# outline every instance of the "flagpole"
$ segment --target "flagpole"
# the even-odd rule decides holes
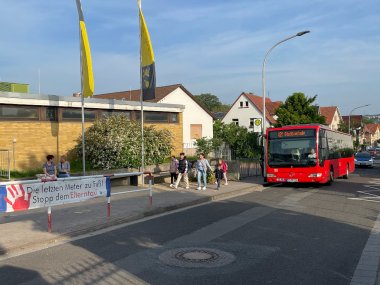
[[[81,101],[82,123],[82,156],[83,176],[87,175],[86,174],[86,167],[85,144],[85,105],[85,97],[92,96],[94,92],[94,82],[92,68],[92,64],[90,48],[82,9],[80,0],[76,0],[77,7],[79,19],[79,32],[80,42],[79,40],[80,48],[80,60],[81,82]]]
[[[139,10],[139,30],[140,50],[140,94],[141,114],[141,169],[142,175],[141,177],[142,181],[142,185],[144,185],[144,173],[145,169],[144,148],[144,120],[143,99],[143,94],[142,89],[143,91],[142,70],[142,57],[141,36],[141,19],[140,15],[141,7],[141,0],[138,0]]]
[[[84,125],[85,121],[84,110],[84,96],[83,77],[82,55],[81,42],[81,32],[79,27],[80,41],[79,40],[80,45],[80,62],[81,82],[81,110],[82,120],[81,124],[82,132],[82,160],[83,176],[87,175],[86,174],[85,159],[85,129]]]
[[[82,45],[81,41],[82,41],[81,29],[79,24],[79,44],[80,68],[81,88],[81,93],[80,91],[81,97],[81,114],[82,118],[81,123],[82,146],[82,164],[83,176],[87,175],[86,174],[85,163],[85,135],[84,137],[85,130],[84,125],[85,121],[84,112],[84,94],[83,73],[82,52]],[[77,5],[78,10],[79,12],[79,8]],[[79,15],[79,20],[81,19]],[[80,4],[80,0],[79,0],[79,4]],[[78,6],[78,1],[77,4]]]

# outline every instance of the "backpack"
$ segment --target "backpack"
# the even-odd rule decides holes
[[[188,168],[189,170],[192,169],[192,163],[191,162],[187,160],[188,164]]]

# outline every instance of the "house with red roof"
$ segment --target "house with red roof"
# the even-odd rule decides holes
[[[204,137],[213,138],[213,126],[214,116],[206,109],[197,102],[192,94],[181,84],[173,84],[175,85],[164,86],[156,88],[155,99],[146,101],[143,102],[163,103],[168,104],[184,105],[182,120],[179,124],[179,128],[182,129],[183,137],[183,150],[190,150],[186,153],[191,156],[195,150],[195,144],[196,139]],[[95,95],[94,98],[113,99],[128,101],[140,101],[140,89],[134,90],[117,92]],[[157,113],[155,114],[150,114],[150,116],[161,116]],[[165,120],[160,123],[165,125]],[[145,118],[146,121],[149,118]]]
[[[365,127],[364,128],[365,140],[369,145],[373,146],[377,143],[374,143],[380,139],[380,124],[367,124],[363,126]]]
[[[252,93],[243,92],[234,102],[222,120],[226,124],[233,122],[240,126],[243,126],[253,130],[253,123],[256,118],[263,118],[263,101],[262,96],[258,96]],[[339,128],[339,124],[343,121],[338,106],[329,106],[327,107],[318,107],[318,113],[326,118],[326,123],[331,129],[336,130]],[[282,102],[280,101],[273,101],[267,97],[266,100],[266,126],[269,127],[275,124],[277,118],[275,114],[276,110],[281,106]]]
[[[319,107],[319,114],[325,117],[326,121],[326,123],[325,124],[329,126],[332,130],[338,130],[339,126],[342,122],[343,121],[338,107],[336,106],[328,106],[326,107]]]
[[[231,106],[229,110],[225,115],[221,121],[227,124],[232,123],[232,122],[240,126],[244,126],[250,130],[253,130],[254,120],[258,118],[263,118],[263,101],[262,96],[258,96],[252,93],[243,92],[239,96]],[[269,127],[275,124],[276,120],[275,111],[283,103],[280,101],[273,102],[270,98],[266,98],[266,120],[265,118],[266,127]]]

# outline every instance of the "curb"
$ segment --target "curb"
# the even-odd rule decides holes
[[[59,236],[51,239],[42,240],[38,242],[33,242],[25,244],[21,246],[0,250],[0,260],[5,258],[6,255],[13,255],[22,254],[22,251],[26,251],[36,249],[36,247],[43,246],[52,245],[59,242],[67,241],[78,236],[115,226],[140,220],[147,217],[151,217],[160,214],[209,202],[227,199],[251,193],[266,188],[259,184],[253,184],[253,185],[234,191],[223,193],[215,193],[214,195],[202,197],[194,200],[172,205],[165,206],[145,211],[139,214],[130,216],[123,218],[110,218],[108,221],[80,229],[59,234]]]

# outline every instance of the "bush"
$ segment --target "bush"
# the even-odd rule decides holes
[[[207,183],[210,184],[214,184],[214,183],[216,180],[215,175],[213,171],[208,170],[207,173]],[[194,176],[194,172],[193,171],[188,174],[189,180],[189,181],[193,182],[197,182],[197,176]],[[201,182],[203,186],[203,179],[201,179]]]
[[[211,152],[217,149],[221,146],[222,142],[221,139],[215,138],[211,138],[203,137],[199,139],[196,139],[196,143],[195,144],[197,147],[196,153],[198,155],[202,153],[207,157]]]
[[[235,123],[225,124],[219,120],[214,122],[214,139],[218,139],[223,142],[227,144],[235,153],[236,157],[243,158],[257,158],[260,154],[260,148],[257,143],[258,139],[258,134],[251,132],[246,128],[242,126],[237,126]]]
[[[94,125],[88,128],[85,133],[85,148],[86,160],[93,169],[137,168],[141,166],[141,127],[140,123],[134,121],[130,121],[126,115],[115,115],[95,121]],[[156,130],[152,126],[148,127],[144,127],[144,141],[145,165],[154,164],[158,164],[163,162],[165,158],[169,156],[173,147],[171,142],[172,136],[168,130]],[[79,159],[82,157],[82,141],[80,137],[74,150]]]

